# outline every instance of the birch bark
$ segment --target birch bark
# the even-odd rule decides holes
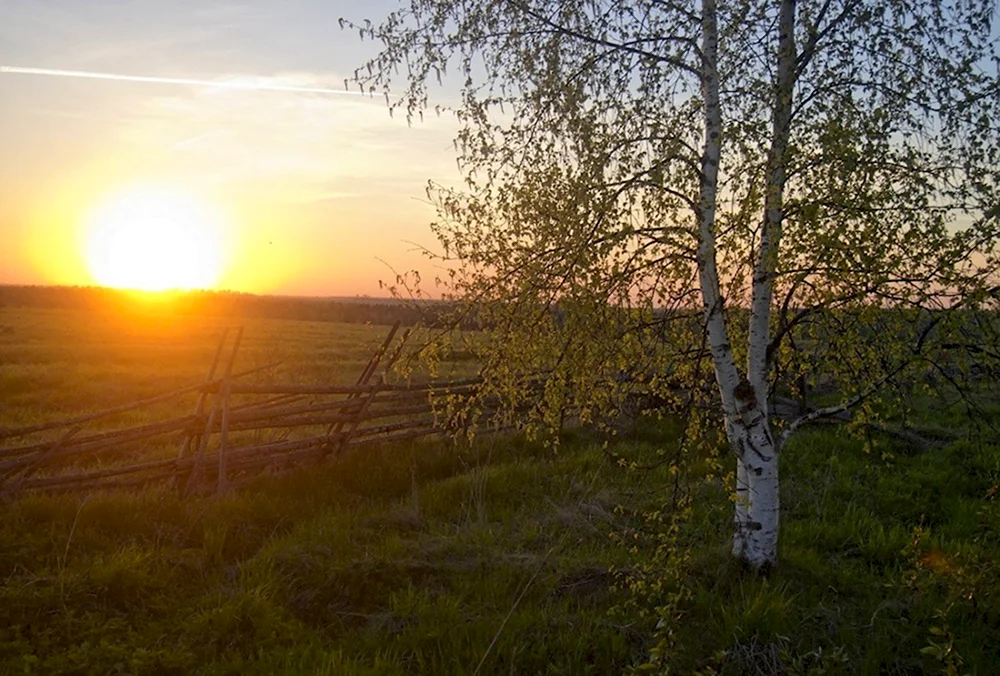
[[[699,242],[697,258],[707,337],[726,421],[726,427],[730,442],[735,444],[738,429],[730,423],[739,417],[734,393],[741,379],[734,360],[725,320],[724,300],[721,294],[716,261],[715,227],[719,169],[722,143],[722,123],[719,96],[718,67],[718,35],[716,0],[703,0],[702,36],[703,54],[701,89],[705,104],[704,139],[700,167],[701,175],[697,215],[699,222]]]
[[[743,554],[748,563],[757,568],[776,563],[780,508],[778,462],[780,448],[771,433],[768,418],[768,394],[770,319],[774,282],[779,255],[783,216],[783,203],[797,61],[795,38],[796,0],[782,0],[779,7],[777,68],[772,118],[771,144],[767,161],[767,184],[760,244],[755,265],[750,320],[747,372],[756,410],[750,414],[749,426],[760,426],[757,434],[751,433],[751,456],[744,461],[749,482],[750,504],[747,521],[750,527]]]
[[[702,0],[702,55],[701,89],[705,105],[703,141],[698,208],[699,243],[697,260],[704,313],[705,328],[723,408],[726,432],[730,445],[738,455],[736,508],[734,542],[734,554],[742,558],[746,551],[750,507],[752,503],[751,485],[741,449],[745,448],[746,430],[742,422],[737,394],[742,379],[736,366],[725,320],[724,299],[721,293],[716,261],[716,242],[715,235],[719,169],[722,146],[722,121],[719,95],[717,6],[715,0]]]
[[[715,210],[722,139],[718,74],[718,38],[717,7],[714,0],[705,0],[703,7],[702,43],[703,47],[702,93],[705,103],[705,127],[700,198],[699,269],[708,338],[725,417],[727,436],[737,458],[733,554],[757,569],[769,566],[777,562],[777,541],[780,509],[778,463],[778,448],[768,422],[768,347],[770,340],[770,315],[783,216],[782,211],[796,62],[794,34],[795,0],[782,0],[779,10],[778,64],[772,120],[772,135],[767,164],[767,189],[760,241],[754,270],[748,342],[747,377],[742,379],[736,366],[728,336],[715,258]]]

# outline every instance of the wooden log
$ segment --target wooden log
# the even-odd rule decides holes
[[[387,361],[383,371],[383,381],[385,380],[385,376],[396,362],[411,334],[412,330],[408,328],[403,334],[400,341],[392,354]]]
[[[316,388],[295,386],[295,391],[281,391],[283,386],[264,386],[258,392],[276,395],[266,401],[233,406],[232,397],[240,387],[242,394],[254,389],[236,384],[234,379],[272,366],[236,374],[232,373],[243,332],[240,328],[222,377],[215,379],[224,346],[225,333],[205,382],[188,390],[198,389],[203,393],[194,415],[73,439],[71,433],[54,446],[50,442],[6,450],[16,454],[0,464],[0,468],[23,473],[18,488],[25,490],[75,490],[81,487],[135,486],[164,478],[188,476],[185,489],[188,493],[202,481],[206,463],[217,468],[215,474],[218,493],[225,490],[233,476],[260,468],[322,458],[334,451],[454,433],[432,417],[423,417],[445,403],[444,396],[467,397],[475,394],[483,379],[385,386],[381,378],[372,380],[394,337],[395,328],[369,361],[354,387],[323,387],[321,394],[346,394],[348,398],[337,401],[288,406],[289,401],[316,392]],[[56,457],[103,450],[124,443],[179,431],[188,431],[187,448],[195,447],[192,437],[200,424],[201,433],[195,454],[182,452],[181,457],[98,469],[59,476],[29,477],[43,464]],[[299,439],[232,446],[231,433],[242,430],[281,429],[326,425],[328,433]],[[495,398],[485,397],[476,403],[483,407],[468,424],[484,424],[498,411]],[[211,434],[220,431],[220,445],[215,453],[207,452]],[[386,362],[387,369],[402,351],[402,342]],[[206,420],[204,413],[209,394],[216,394]],[[493,433],[511,426],[495,425],[483,432]],[[383,424],[371,424],[391,418],[407,418]]]
[[[263,401],[249,402],[239,405],[232,406],[232,412],[258,410],[264,410],[289,403],[303,398],[302,395],[282,395],[280,396],[271,398]]]
[[[276,418],[312,413],[327,412],[354,408],[358,405],[355,399],[343,399],[337,401],[317,403],[279,409],[263,407],[259,409],[255,407],[233,407],[232,419],[233,423]],[[470,395],[473,391],[470,387],[445,395],[438,395],[430,392],[420,391],[392,392],[375,396],[372,402],[372,407],[416,401],[426,402],[440,396],[452,396],[461,397]]]
[[[308,412],[303,414],[232,422],[230,426],[230,431],[246,431],[329,425],[333,423],[340,423],[351,424],[356,418],[350,414],[308,415]],[[435,412],[439,408],[431,403],[393,408],[380,408],[376,410],[368,409],[364,411],[359,423],[359,429],[365,429],[361,424],[389,418],[402,417],[411,417]],[[483,408],[482,415],[493,415],[500,409],[494,405]],[[522,407],[517,410],[527,410],[531,407]]]
[[[63,485],[109,477],[124,476],[169,467],[176,473],[193,467],[198,460],[194,456],[179,459],[175,458],[158,460],[67,475],[31,479],[24,484],[24,488],[36,488]],[[229,449],[229,459],[250,456],[260,453],[269,453],[278,454],[329,442],[324,435],[306,439],[270,444]],[[204,460],[209,461],[218,460],[218,452],[205,454]]]
[[[344,395],[370,392],[370,388],[356,385],[312,385],[290,384],[267,384],[263,385],[233,385],[232,394],[237,395]]]
[[[364,420],[370,407],[377,396],[377,392],[374,392],[367,397],[362,405],[358,410],[354,419],[349,423],[349,428],[346,434],[339,441],[335,452],[338,456],[344,450],[356,432],[360,423]],[[404,334],[399,344],[385,365],[385,371],[392,367],[401,352],[404,345],[410,334],[408,329]],[[391,341],[392,335],[399,326],[399,321],[394,327],[394,330],[386,340],[382,352],[384,353]],[[375,384],[379,386],[384,384],[384,376],[379,376]],[[343,428],[338,426],[337,430],[338,432]]]
[[[38,454],[20,471],[16,469],[4,475],[3,482],[16,475],[15,479],[8,484],[0,487],[0,492],[6,497],[16,495],[20,490],[25,480],[44,465],[50,458],[52,454],[56,452],[82,428],[74,427],[65,434],[48,450]]]
[[[206,386],[203,382],[160,395],[140,400],[136,402],[52,422],[32,426],[0,431],[0,439],[14,438],[49,430],[78,425],[114,415],[132,411],[166,401],[187,394],[200,391]],[[2,449],[0,454],[6,455],[11,449]]]
[[[329,445],[337,440],[337,438],[331,438],[324,434],[300,439],[237,447],[230,450],[229,455],[230,459],[246,457],[251,455],[270,454],[277,456],[285,453],[314,445]],[[434,425],[433,421],[428,419],[404,421],[380,427],[368,428],[362,428],[357,432],[358,438],[366,438],[381,433],[411,429],[421,427],[429,427]]]
[[[180,460],[172,459],[151,462],[125,468],[114,468],[69,476],[32,479],[23,486],[22,490],[42,490],[56,492],[66,492],[90,490],[111,490],[139,486],[176,477],[176,468],[119,481],[108,482],[107,479],[135,474],[177,465],[190,464],[194,460],[189,457]],[[320,460],[325,454],[321,447],[327,443],[327,438],[323,436],[301,441],[299,450],[286,453],[254,457],[250,456],[239,462],[233,462],[229,467],[234,472],[245,472],[276,464],[285,464],[309,459]],[[390,435],[370,440],[359,437],[348,443],[347,447],[358,447],[370,444],[383,444],[415,439],[439,433],[436,429],[426,427],[421,429],[409,430],[404,434]],[[235,459],[235,449],[230,454],[230,460]]]
[[[357,418],[357,414],[342,414],[338,413],[311,415],[307,414],[262,418],[246,421],[232,421],[229,428],[233,431],[243,431],[261,429],[274,429],[317,425],[348,424],[352,422]],[[419,404],[411,406],[364,411],[361,422],[385,418],[422,414],[435,411],[433,404]],[[331,434],[338,433],[334,430]]]
[[[324,434],[301,439],[237,447],[230,449],[228,457],[233,468],[242,467],[242,460],[251,457],[261,457],[265,456],[271,459],[281,458],[290,453],[307,449],[329,446],[338,440],[330,438]],[[429,429],[434,427],[433,421],[426,420],[406,421],[386,426],[382,429],[378,428],[362,428],[358,433],[357,438],[362,444],[374,439],[381,441],[376,435],[392,432],[405,432],[417,429]],[[205,459],[210,460],[215,459],[216,453],[208,453]],[[181,465],[189,464],[193,461],[189,458],[179,461]]]
[[[42,488],[80,483],[96,479],[142,473],[142,472],[160,468],[175,467],[178,462],[175,458],[156,461],[152,461],[140,464],[105,469],[73,474],[39,478],[35,478],[25,481],[23,485],[23,489]]]
[[[382,344],[371,357],[365,369],[358,380],[358,384],[362,384],[368,382],[374,374],[380,361],[385,354],[394,337],[401,325],[401,321],[397,320],[393,325]]]
[[[202,464],[211,433],[214,429],[214,422],[219,413],[220,403],[220,399],[217,395],[214,400],[207,422],[192,464],[191,469],[184,486],[184,493],[189,494],[196,488],[202,477]],[[227,374],[232,372],[232,364],[235,359],[236,353],[235,348],[230,354],[226,369]],[[242,333],[242,326],[240,330]]]
[[[348,429],[346,433],[343,433],[337,444],[335,453],[338,454],[344,449],[345,445],[355,433],[359,425],[365,417],[372,402],[375,396],[374,392],[368,397],[364,398],[362,404],[357,410],[352,419],[347,423]],[[339,423],[334,433],[340,433],[343,429],[343,423]],[[382,377],[377,377],[377,384],[382,383]],[[328,428],[327,434],[330,435],[330,429]]]
[[[277,420],[297,415],[317,413],[324,413],[356,408],[358,404],[356,400],[341,400],[337,401],[276,409],[244,409],[240,411],[232,411],[232,423],[238,423],[254,421]],[[425,399],[427,393],[404,393],[403,398],[392,395],[377,397],[373,400],[373,405],[404,403],[410,401]]]
[[[432,419],[411,419],[404,421],[383,425],[368,427],[361,427],[356,433],[355,438],[363,438],[372,437],[387,433],[419,427],[433,426],[436,422]]]
[[[255,386],[233,384],[233,394],[251,394],[274,395],[290,394],[307,395],[333,395],[366,394],[372,392],[372,386],[346,385],[313,385],[279,384]],[[401,392],[430,391],[445,393],[451,388],[462,386],[482,384],[482,378],[473,378],[446,383],[440,382],[389,384],[382,385],[378,390],[388,392]]]
[[[50,459],[69,457],[76,455],[101,452],[128,442],[142,441],[180,431],[189,431],[198,420],[193,416],[185,416],[168,420],[105,433],[70,439],[57,450],[50,453]],[[9,459],[0,462],[0,473],[30,463],[32,455],[39,452],[44,452],[51,447],[51,442],[43,444],[36,444],[7,450],[11,451],[1,456]]]
[[[278,455],[258,456],[240,464],[241,469],[247,470],[273,465],[286,464],[311,460],[318,461],[329,455],[325,448],[323,443],[318,443],[313,447],[308,447],[300,450]],[[348,441],[345,445],[345,449],[410,440],[443,433],[432,425],[377,437],[358,437]]]
[[[400,432],[376,437],[368,437],[351,439],[345,444],[345,448],[351,448],[377,444],[395,443],[401,441],[409,440],[437,434],[443,434],[442,430],[434,426],[427,426],[408,430],[401,430]]]
[[[166,480],[175,479],[177,475],[175,469],[156,473],[122,479],[115,481],[109,481],[105,479],[98,479],[71,484],[44,487],[36,490],[43,490],[47,493],[61,494],[90,491],[118,491],[145,487],[151,484]]]
[[[245,472],[257,470],[269,466],[278,466],[308,459],[317,461],[328,455],[328,440],[324,438],[315,438],[311,444],[303,446],[299,449],[282,454],[258,455],[242,458],[239,463],[238,471]]]
[[[65,448],[74,450],[58,455],[63,457],[79,453],[98,452],[126,442],[142,440],[173,432],[195,431],[198,422],[206,419],[202,416],[189,415],[133,427],[75,438],[65,444]],[[304,414],[334,411],[357,406],[356,402],[339,401],[328,403],[283,409],[258,411],[247,409],[237,412],[231,409],[230,430],[264,429],[285,427],[284,420],[293,420],[292,425],[307,424],[328,424],[332,422],[349,422],[352,416],[327,417],[308,423],[297,423],[292,416]],[[432,410],[433,404],[422,404],[396,408],[380,408],[370,411],[367,419],[422,413]],[[377,397],[372,401],[372,406],[410,401],[425,396],[423,392],[406,392]],[[5,449],[0,457],[22,456],[44,451],[51,446],[51,442],[46,442]],[[258,426],[243,424],[256,421],[272,422]],[[211,433],[219,430],[218,426],[213,424],[210,428]],[[15,463],[0,463],[0,469]]]
[[[273,442],[266,444],[253,444],[230,449],[228,453],[229,460],[234,462],[243,458],[259,455],[280,455],[288,452],[319,445],[328,445],[331,441],[324,435],[308,437],[301,439]],[[216,460],[218,453],[214,452],[206,455],[206,461]],[[191,458],[180,461],[182,467],[186,464],[192,462]]]
[[[192,415],[115,431],[80,437],[68,441],[50,455],[52,459],[105,451],[125,443],[143,441],[174,432],[192,432],[199,419]],[[333,423],[350,423],[354,418],[349,415],[318,416],[261,418],[262,422],[230,422],[229,431],[242,431],[260,429],[274,429],[316,425],[329,425]],[[385,418],[416,415],[433,412],[434,404],[418,404],[412,406],[367,410],[361,422],[368,422]],[[7,454],[17,456],[0,463],[0,473],[24,467],[31,462],[30,454],[38,452],[45,452],[50,449],[52,443],[41,443],[7,450]],[[217,421],[220,414],[218,407],[213,406],[200,435],[202,441],[196,451],[196,455],[203,455],[211,434],[218,430]],[[335,406],[341,406],[342,402],[337,402]]]
[[[189,494],[197,485],[201,479],[201,463],[206,451],[219,409],[219,402],[218,397],[213,399],[213,403],[202,433],[199,439],[199,443],[192,460],[191,468],[184,485],[183,491],[185,495]]]
[[[229,452],[229,458],[239,458],[251,455],[265,453],[278,454],[300,449],[316,443],[324,443],[328,440],[322,435],[317,435],[300,439],[279,441],[262,444],[253,444],[232,448]],[[209,455],[210,458],[214,457],[214,453]]]
[[[69,475],[27,479],[20,488],[24,490],[54,490],[58,491],[100,489],[120,486],[139,485],[173,477],[196,463],[196,458],[187,457],[179,459],[166,459]],[[264,467],[308,460],[318,460],[327,455],[331,440],[326,434],[305,439],[229,449],[229,471],[244,472]],[[394,443],[448,433],[428,421],[405,421],[379,427],[359,429],[354,438],[345,440],[344,449]],[[132,478],[127,481],[108,483],[106,479],[146,473],[161,469],[159,473]],[[220,453],[206,453],[205,461],[216,460]],[[489,431],[495,433],[511,429],[510,424]]]
[[[356,386],[367,386],[371,378],[374,373],[381,358],[389,346],[400,326],[401,322],[397,321],[394,324],[382,344],[370,358],[368,363],[356,382]],[[343,423],[331,423],[327,430],[327,434],[332,435],[341,431]],[[351,394],[348,399],[354,401],[359,395]],[[372,391],[369,396],[369,404],[371,397],[375,396],[376,392]],[[380,380],[374,385],[378,386],[382,384]]]

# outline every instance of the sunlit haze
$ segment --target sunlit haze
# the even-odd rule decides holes
[[[458,180],[452,145],[455,123],[445,116],[411,124],[389,115],[383,97],[344,93],[344,79],[376,49],[338,27],[338,18],[381,20],[396,4],[384,1],[366,3],[262,0],[250,2],[137,1],[128,3],[12,0],[0,14],[0,204],[0,284],[95,284],[144,289],[218,288],[259,293],[322,295],[379,294],[379,282],[399,271],[427,265],[417,249],[434,245],[428,226],[434,215],[423,192],[429,179],[450,184]]]
[[[152,291],[173,289],[212,288],[218,283],[224,264],[224,253],[228,248],[221,217],[192,197],[162,189],[145,187],[131,189],[112,198],[109,203],[96,211],[87,224],[88,244],[85,252],[88,266],[95,282],[104,286]]]

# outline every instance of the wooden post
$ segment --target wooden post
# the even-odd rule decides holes
[[[401,321],[396,321],[383,343],[373,354],[369,361],[357,380],[356,386],[360,386],[367,385],[371,377],[374,373],[379,362],[391,343],[401,324]],[[331,437],[340,432],[343,427],[344,423],[334,423],[329,426],[327,430],[327,436]],[[348,395],[347,399],[352,400],[361,396],[360,393]],[[345,408],[345,412],[349,410]]]
[[[219,361],[221,357],[229,329],[229,327],[224,328],[212,361],[206,380],[206,388],[213,382]],[[178,455],[178,459],[185,457],[191,453],[192,447],[197,449],[200,444],[200,435],[196,433],[188,433],[181,445]],[[206,390],[200,393],[197,404],[195,414],[197,421],[204,415],[209,392]]]
[[[185,483],[184,490],[185,495],[190,494],[201,480],[203,458],[205,453],[219,408],[219,396],[217,393],[213,400],[211,409],[202,433],[198,439],[198,445],[194,453],[194,460]]]
[[[217,494],[223,494],[228,487],[227,468],[227,459],[229,428],[231,389],[232,391],[232,370],[238,348],[239,349],[243,333],[243,327],[240,327],[236,336],[230,359],[227,365],[221,389],[222,415],[218,472],[217,483]]]
[[[203,432],[199,440],[191,470],[184,488],[185,495],[190,494],[202,480],[204,455],[214,426],[215,420],[219,412],[223,386],[220,384],[220,391],[213,399],[213,404]],[[243,331],[240,326],[234,346],[227,363],[225,380],[232,380],[232,367]]]
[[[376,378],[376,386],[368,397],[366,397],[358,408],[353,418],[350,422],[347,432],[340,436],[335,453],[338,456],[344,449],[357,430],[358,427],[364,418],[367,411],[378,392],[378,386],[382,384],[382,377]],[[342,428],[343,423],[341,423],[338,429]]]
[[[355,434],[360,424],[364,419],[370,406],[377,397],[379,388],[384,382],[384,378],[380,375],[376,380],[376,385],[368,396],[358,408],[347,432],[339,439],[336,452],[338,456],[346,447]],[[411,331],[407,330],[404,334],[398,346],[386,363],[385,368],[390,368],[400,354],[405,343]],[[396,328],[400,325],[398,321],[383,345],[379,355],[384,354],[390,343]],[[374,372],[374,365],[369,375]]]

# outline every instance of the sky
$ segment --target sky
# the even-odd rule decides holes
[[[120,196],[151,188],[199,202],[210,227],[220,230],[223,254],[214,286],[247,292],[313,295],[381,295],[379,280],[393,280],[395,271],[430,267],[416,247],[435,245],[428,226],[435,216],[424,194],[428,179],[451,185],[459,181],[452,142],[457,127],[452,120],[430,116],[412,125],[389,116],[384,99],[342,93],[345,78],[377,49],[338,25],[338,18],[379,21],[397,4],[391,0],[249,0],[244,2],[199,0],[4,0],[0,5],[0,284],[91,284],[97,282],[88,252],[96,222]]]

